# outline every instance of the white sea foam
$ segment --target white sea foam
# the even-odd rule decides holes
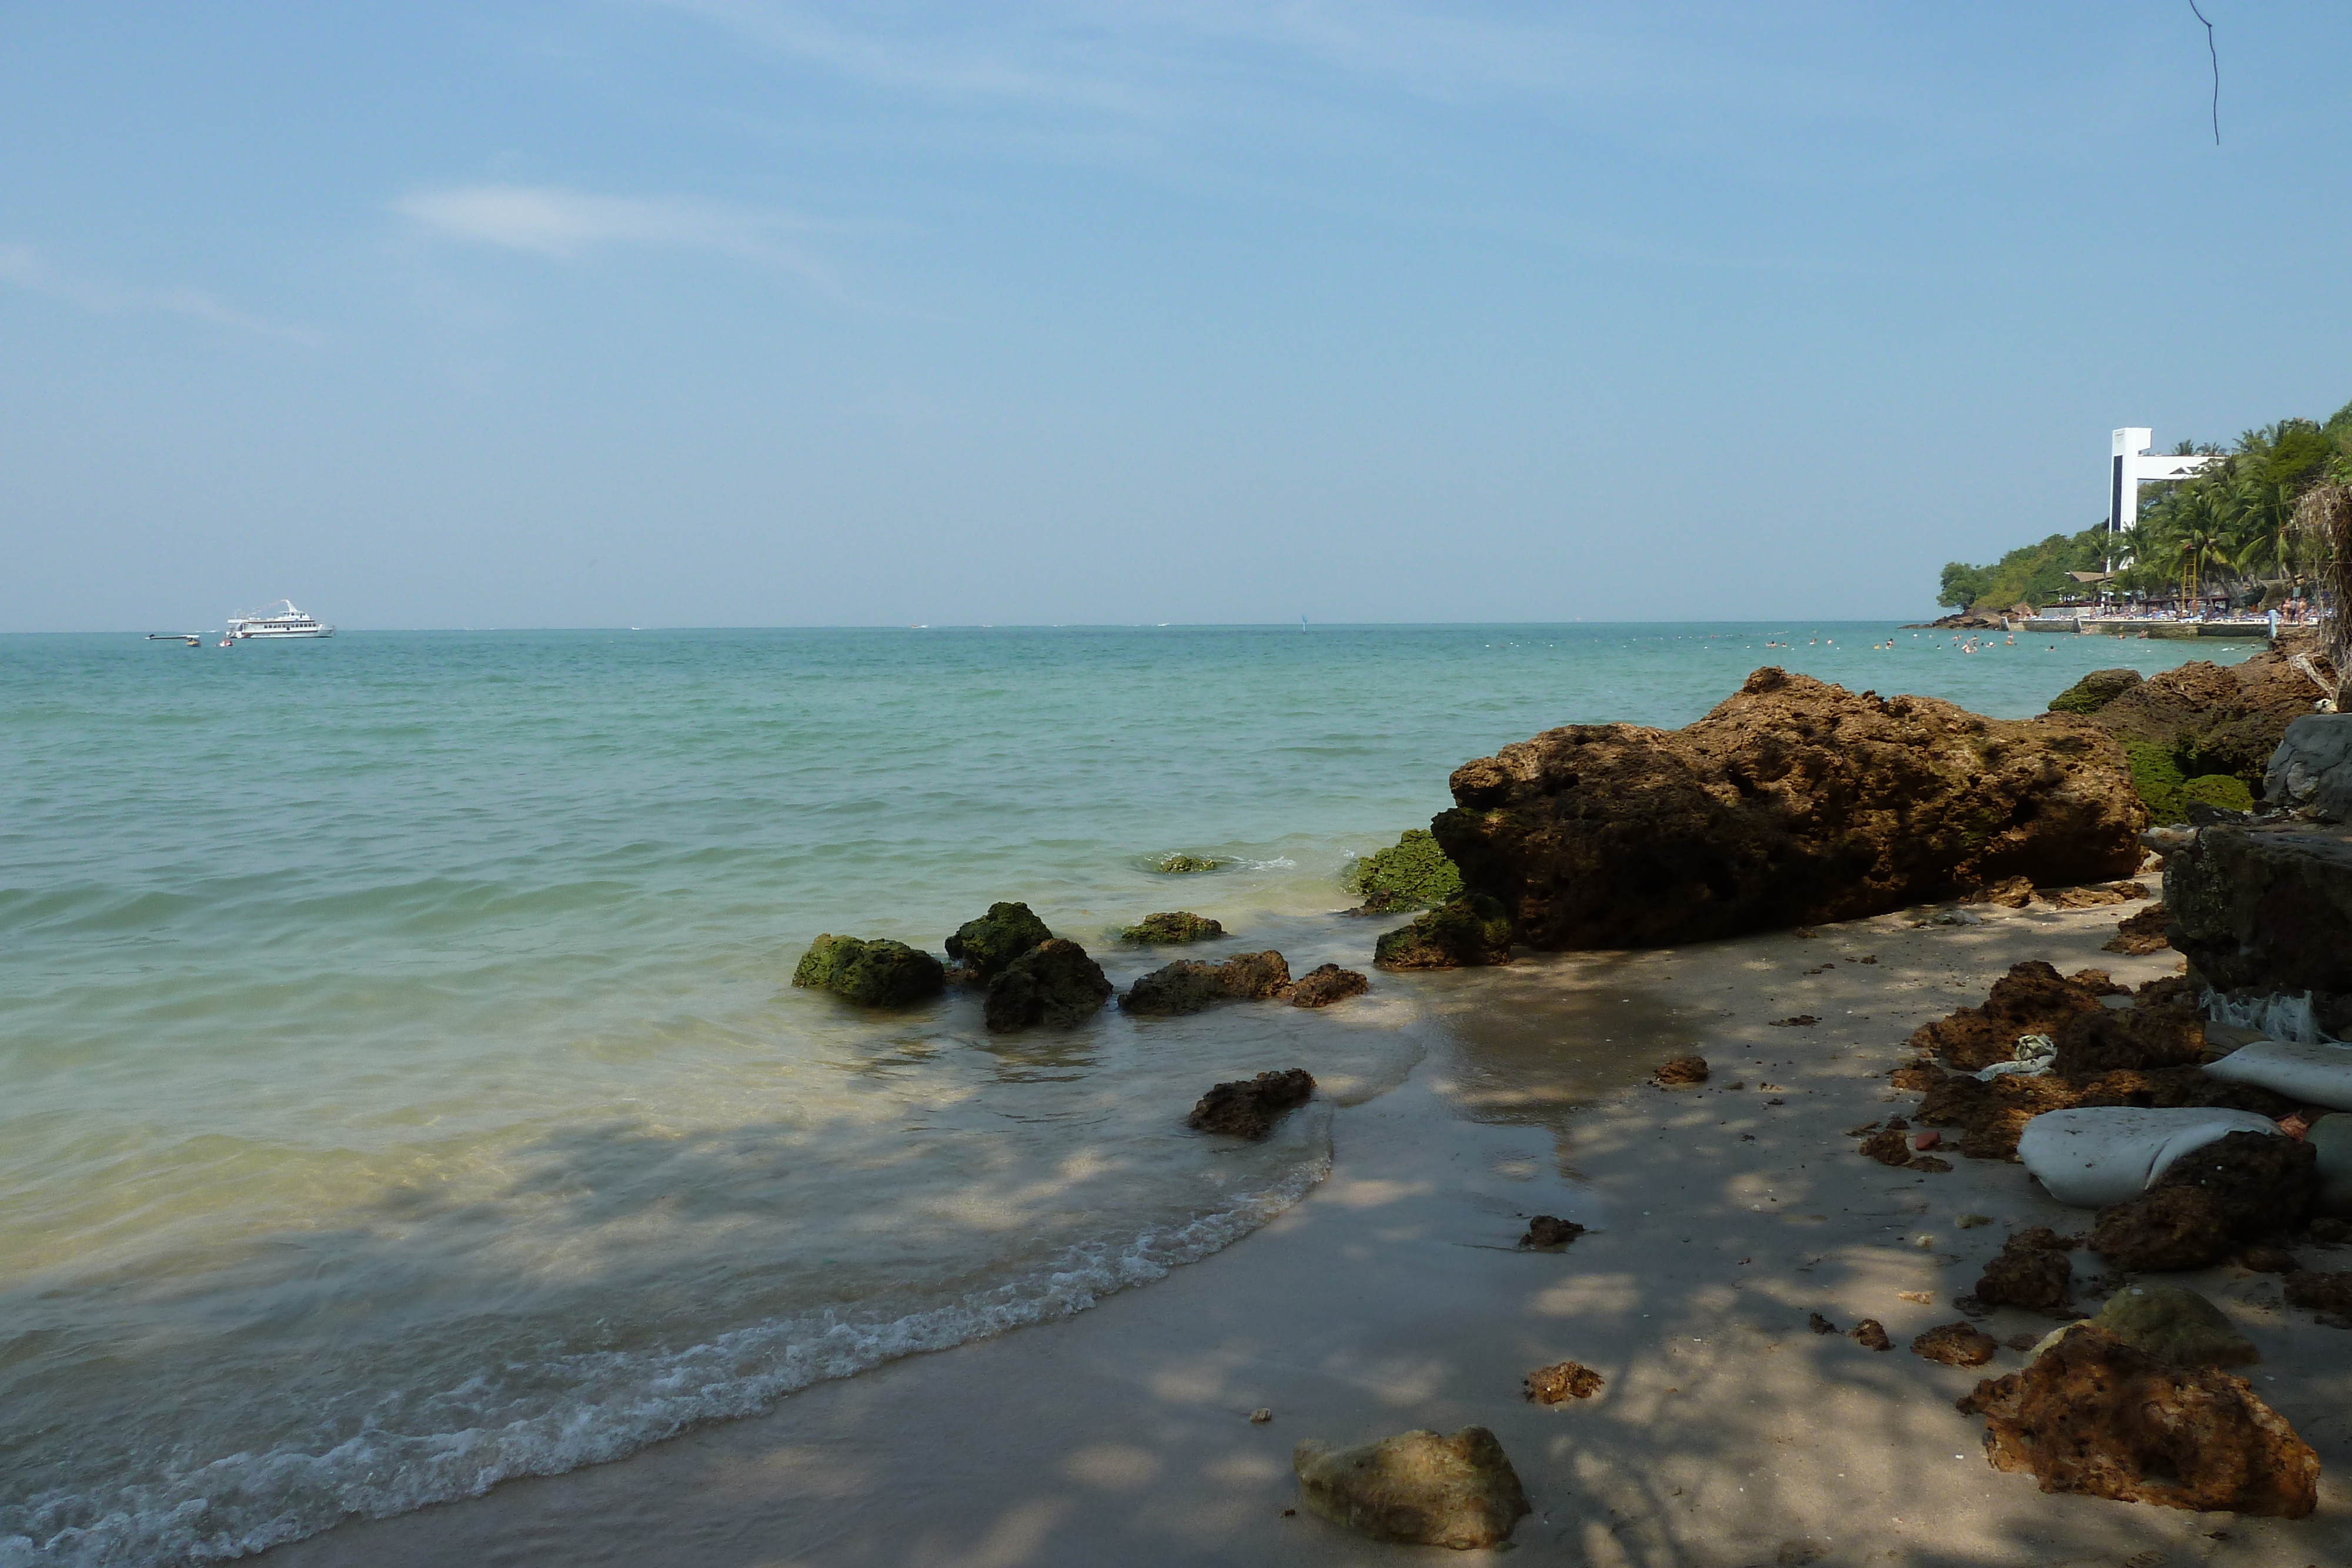
[[[755,1415],[793,1392],[916,1353],[930,1352],[1085,1311],[1108,1295],[1150,1282],[1216,1251],[1267,1223],[1329,1175],[1328,1107],[1310,1108],[1309,1156],[1271,1185],[1179,1225],[1149,1230],[1120,1245],[1070,1248],[1051,1267],[939,1307],[881,1322],[815,1314],[750,1325],[682,1350],[572,1355],[543,1370],[572,1386],[608,1390],[599,1398],[562,1397],[531,1416],[503,1425],[410,1436],[372,1429],[322,1452],[287,1448],[224,1456],[104,1499],[54,1495],[34,1500],[31,1518],[98,1515],[93,1521],[39,1534],[0,1537],[0,1568],[163,1568],[228,1561],[314,1533],[349,1517],[383,1517],[481,1493],[506,1479],[562,1472],[621,1458],[698,1423]]]

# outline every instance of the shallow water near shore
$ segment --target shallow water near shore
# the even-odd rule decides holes
[[[1549,991],[1536,974],[1397,980],[1323,1014],[1268,1006],[992,1038],[968,996],[898,1016],[866,1016],[787,985],[798,952],[820,931],[897,936],[929,948],[994,898],[1024,898],[1125,982],[1171,955],[1119,949],[1107,933],[1153,910],[1192,908],[1234,932],[1206,954],[1278,946],[1297,972],[1328,959],[1362,967],[1382,923],[1337,915],[1346,864],[1442,808],[1452,767],[1554,723],[1687,723],[1762,664],[2022,716],[2091,667],[2242,657],[2253,645],[2042,637],[1964,655],[1949,637],[1864,625],[341,634],[331,642],[193,650],[124,637],[0,637],[0,1564],[218,1561],[335,1522],[475,1492],[504,1477],[592,1463],[889,1357],[1067,1312],[1223,1246],[1296,1199],[1328,1166],[1328,1116],[1310,1111],[1249,1149],[1185,1133],[1181,1111],[1213,1079],[1303,1064],[1339,1099],[1373,1096],[1402,1079],[1437,1036],[1471,1042],[1473,1113],[1539,1122],[1582,1092],[1544,1051],[1571,1014],[1583,1038],[1622,1007],[1644,1040],[1673,1032],[1673,1000]],[[1178,849],[1227,863],[1184,878],[1149,869]],[[1594,1051],[1591,1092],[1627,1069]]]

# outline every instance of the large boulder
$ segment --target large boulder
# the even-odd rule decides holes
[[[930,955],[892,939],[863,939],[825,934],[818,937],[798,963],[792,983],[798,988],[824,989],[855,1004],[875,1007],[904,1007],[940,995],[945,986],[944,966]]]
[[[1365,1445],[1340,1449],[1313,1439],[1299,1442],[1294,1452],[1294,1469],[1308,1510],[1332,1522],[1380,1540],[1469,1549],[1496,1545],[1508,1539],[1518,1519],[1531,1511],[1521,1483],[1496,1437],[1484,1427],[1465,1427],[1449,1437],[1429,1430],[1411,1431]]]
[[[2172,915],[2167,936],[2210,986],[2226,992],[2260,996],[2310,992],[2317,1021],[2336,1033],[2352,1024],[2352,827],[2319,825],[2291,821],[2209,826],[2185,835],[2166,852],[2164,904]]]
[[[1047,925],[1024,903],[1001,902],[992,904],[984,916],[965,923],[944,944],[949,956],[965,967],[973,979],[987,982],[1025,954],[1054,936]]]
[[[2115,736],[2126,747],[2136,784],[2158,821],[2182,822],[2192,800],[2244,810],[2292,721],[2309,714],[2323,693],[2316,683],[2289,663],[2293,649],[2258,653],[2232,667],[2195,661],[2127,685],[2089,711],[2089,720]],[[2058,700],[2075,698],[2081,685]]]
[[[2266,768],[2263,783],[2264,802],[2270,806],[2296,810],[2320,821],[2341,822],[2352,818],[2352,714],[2306,714],[2291,721]]]
[[[2315,1509],[2319,1463],[2315,1453],[2243,1380],[2214,1367],[2174,1367],[2098,1328],[2076,1325],[2016,1374],[1982,1381],[1958,1408],[1986,1417],[1985,1448],[1994,1469],[2033,1473],[2045,1490],[2202,1511],[2302,1519]]]
[[[1114,987],[1080,945],[1066,939],[1052,937],[1018,956],[989,983],[984,1011],[986,1024],[992,1030],[1009,1031],[1045,1024],[1070,1028],[1100,1009],[1113,994]]]
[[[1456,804],[1432,826],[1471,892],[1499,900],[1524,944],[1549,949],[1670,945],[1784,925],[1850,919],[1952,896],[2021,875],[2039,884],[2065,885],[2116,879],[2137,867],[2145,814],[2117,744],[2091,719],[2053,714],[2024,721],[1991,720],[1935,699],[1861,693],[1767,667],[1706,716],[1677,732],[1617,724],[1558,728],[1461,767],[1450,779]]]

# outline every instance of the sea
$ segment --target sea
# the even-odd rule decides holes
[[[995,900],[1023,900],[1125,984],[1173,955],[1121,946],[1114,933],[1150,912],[1191,909],[1228,928],[1204,956],[1277,947],[1297,973],[1327,960],[1366,968],[1383,920],[1345,914],[1350,865],[1448,805],[1447,774],[1463,761],[1562,722],[1688,723],[1766,664],[2022,717],[2092,667],[2242,659],[2254,644],[1954,635],[1883,624],[1127,627],[372,632],[197,649],[125,635],[0,635],[0,1565],[217,1563],[330,1527],[604,1460],[900,1356],[1070,1314],[1230,1245],[1302,1197],[1328,1168],[1334,1111],[1402,1082],[1452,1027],[1415,977],[1377,975],[1370,994],[1318,1013],[1268,1004],[992,1036],[972,995],[872,1014],[788,983],[816,935],[891,936],[930,949]],[[1182,1115],[1211,1082],[1297,1064],[1324,1092],[1261,1145],[1190,1133]],[[1218,866],[1181,876],[1157,868],[1180,852]]]

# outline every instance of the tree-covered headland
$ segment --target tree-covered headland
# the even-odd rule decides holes
[[[1944,567],[1937,602],[1954,609],[1996,614],[2021,602],[2036,606],[2108,596],[2158,601],[2223,599],[2244,607],[2275,604],[2298,597],[2297,585],[2320,570],[2328,544],[2294,522],[2297,507],[2315,486],[2352,484],[2352,402],[2324,422],[2294,417],[2243,433],[2231,448],[2182,442],[2178,454],[2210,453],[2221,457],[2190,481],[2143,488],[2136,526],[2117,537],[2103,521],[2074,535],[2059,534],[2015,549],[1988,566],[1952,561]],[[2089,586],[2069,574],[2109,571],[2113,578]]]

